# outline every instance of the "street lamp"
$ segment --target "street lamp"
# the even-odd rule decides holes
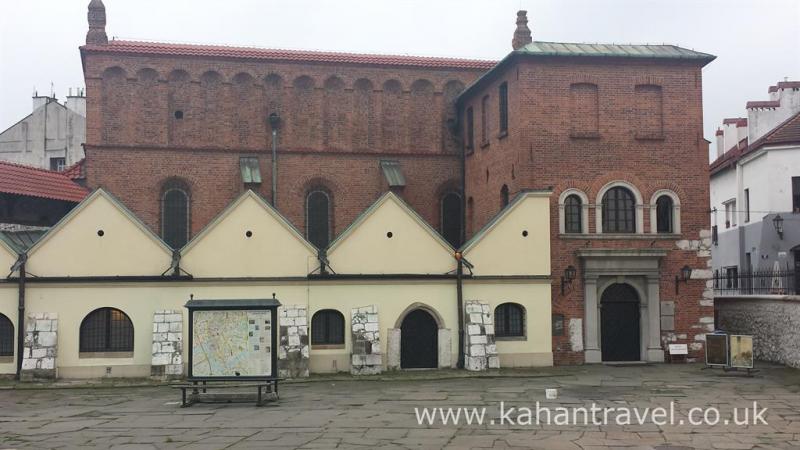
[[[691,277],[692,271],[691,267],[687,266],[682,267],[680,275],[675,275],[675,294],[677,295],[679,291],[679,284],[682,280],[684,283],[688,283],[688,281]]]
[[[777,214],[773,219],[773,224],[780,239],[784,238],[783,237],[783,230],[784,232],[783,225],[784,219],[779,215],[781,214]]]

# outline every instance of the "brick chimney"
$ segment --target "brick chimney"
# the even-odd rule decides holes
[[[108,38],[105,30],[106,20],[106,14],[105,7],[102,0],[91,0],[88,6],[88,19],[89,29],[86,36],[86,44],[99,44],[104,45],[108,43]]]
[[[523,10],[517,11],[516,29],[513,36],[512,45],[514,51],[532,42],[532,38],[531,31],[528,26],[527,11]]]

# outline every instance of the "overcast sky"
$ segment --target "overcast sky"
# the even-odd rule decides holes
[[[717,55],[717,59],[704,69],[704,127],[706,138],[712,140],[716,126],[726,117],[746,116],[745,101],[767,99],[767,86],[785,78],[800,80],[800,0],[344,0],[106,0],[108,37],[192,43],[210,43],[264,47],[499,59],[509,52],[517,9],[527,9],[534,40],[571,42],[670,43]],[[84,86],[78,48],[85,40],[87,0],[4,0],[0,23],[0,131],[30,113],[33,88],[47,95],[52,81],[57,97],[63,101],[69,87]]]

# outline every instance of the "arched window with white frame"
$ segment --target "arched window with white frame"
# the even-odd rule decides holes
[[[650,232],[656,234],[681,234],[680,213],[680,200],[676,193],[670,190],[664,189],[655,192],[650,199]]]
[[[184,246],[187,242],[189,238],[189,232],[190,222],[189,218],[190,208],[190,191],[188,185],[182,181],[177,179],[171,179],[165,183],[162,189],[161,202],[161,234],[164,241],[174,249],[178,249]]]
[[[605,185],[597,194],[595,208],[597,233],[643,234],[643,201],[640,191],[633,185],[624,181],[614,181]]]
[[[331,207],[330,196],[327,191],[320,189],[315,189],[308,192],[306,199],[306,236],[309,241],[318,248],[326,248],[330,242],[331,236]]]
[[[587,195],[581,190],[571,188],[562,192],[559,197],[559,234],[583,234],[588,233],[589,226],[588,219],[588,211],[589,203]]]

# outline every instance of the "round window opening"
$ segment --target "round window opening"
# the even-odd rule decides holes
[[[390,231],[391,232],[387,232],[386,236],[388,237],[386,238],[391,238],[393,237],[393,233]]]
[[[104,230],[101,229],[97,231],[97,235],[101,237],[105,235]]]
[[[522,232],[522,236],[525,237],[529,236],[528,235],[528,231],[527,230],[523,230]]]
[[[247,238],[253,237],[251,236],[253,235],[252,231],[248,230],[245,234]]]

